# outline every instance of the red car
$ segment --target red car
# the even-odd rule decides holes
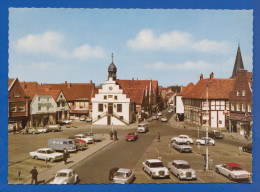
[[[133,141],[137,140],[138,137],[137,132],[129,132],[126,137],[126,141]]]

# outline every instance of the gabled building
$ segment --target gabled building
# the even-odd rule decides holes
[[[9,124],[11,124],[16,127],[16,130],[19,130],[25,127],[27,124],[29,120],[29,102],[30,97],[25,93],[18,79],[19,78],[9,78],[8,85],[8,112]]]

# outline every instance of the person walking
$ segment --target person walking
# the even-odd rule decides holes
[[[63,153],[63,158],[65,165],[67,164],[68,154],[67,150],[64,150]]]
[[[13,134],[17,133],[16,132],[16,125],[14,125],[13,128]]]
[[[112,129],[109,134],[110,134],[110,140],[113,140],[113,134]]]
[[[113,133],[114,135],[114,140],[118,140],[117,135],[117,131],[115,129]]]
[[[113,180],[114,174],[120,169],[117,167],[113,167],[115,168],[111,168],[109,171],[109,181]]]
[[[32,185],[34,180],[36,185],[37,184],[38,184],[37,178],[38,174],[38,172],[35,166],[31,171],[30,174],[31,172],[32,178],[31,183]]]
[[[158,131],[157,136],[157,142],[160,142],[160,133]]]

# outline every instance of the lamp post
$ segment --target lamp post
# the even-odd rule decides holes
[[[209,119],[209,108],[208,93],[208,87],[210,83],[208,80],[206,83],[205,81],[206,85],[206,100],[207,104],[206,113],[208,117],[207,118],[206,133],[206,166],[205,168],[207,172],[208,170],[208,161],[209,163],[208,158],[208,135]]]

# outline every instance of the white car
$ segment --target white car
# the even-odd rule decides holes
[[[93,144],[94,142],[94,138],[88,137],[87,137],[83,134],[79,134],[75,135],[75,137],[76,139],[80,139],[86,141],[87,144]]]
[[[92,122],[92,118],[91,117],[87,117],[85,121],[88,122]]]
[[[114,183],[119,184],[128,184],[132,183],[135,177],[134,171],[133,173],[130,169],[121,168],[114,174],[113,181]]]
[[[168,121],[167,117],[162,117],[161,120],[161,122],[167,122]]]
[[[153,115],[152,118],[152,120],[158,120],[158,116],[157,115]]]
[[[179,135],[178,137],[174,137],[170,140],[173,141],[175,141],[179,143],[193,144],[193,141],[189,136],[185,135]]]
[[[205,145],[206,143],[207,138],[205,137],[200,138],[202,139],[197,139],[196,142],[197,146],[199,143],[201,145]],[[212,138],[208,137],[209,146],[210,145],[215,145],[215,142]]]
[[[169,108],[168,113],[172,113],[173,111],[174,110],[170,109]]]
[[[39,127],[36,128],[39,133],[47,133],[48,132],[47,128]]]
[[[215,166],[216,170],[216,172],[223,175],[227,177],[231,180],[249,180],[251,178],[251,174],[248,172],[242,169],[240,164],[231,162],[232,163],[228,163],[220,164]]]
[[[174,140],[172,140],[171,143],[172,148],[178,150],[180,152],[189,152],[191,153],[192,152],[192,148],[189,144],[188,146],[187,144],[183,142],[182,144],[182,142],[178,142]]]
[[[60,160],[63,160],[63,155],[62,153],[58,153],[56,152],[51,148],[41,148],[36,151],[32,152],[29,153],[32,158],[35,159],[41,159],[46,160],[52,162]]]
[[[73,121],[71,120],[62,120],[63,123],[68,124]]]
[[[162,112],[158,112],[157,116],[158,114],[158,116],[162,116]]]
[[[79,180],[79,178],[77,174],[76,175],[73,169],[63,169],[56,173],[54,180],[49,184],[74,184],[78,182]]]
[[[82,115],[79,120],[81,121],[85,121],[86,120],[85,115]]]
[[[170,177],[169,170],[165,167],[163,165],[162,161],[157,159],[150,159],[143,162],[142,161],[142,166],[144,171],[148,173],[151,177],[152,178],[161,178]]]
[[[195,180],[197,179],[196,174],[196,172],[190,167],[189,163],[183,160],[173,160],[172,162],[168,162],[168,169],[180,180],[185,179],[190,180],[194,179]]]

